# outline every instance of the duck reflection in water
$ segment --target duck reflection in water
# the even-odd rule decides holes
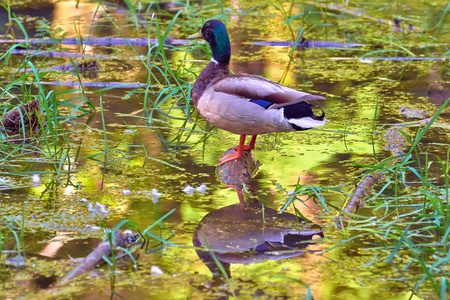
[[[242,192],[244,185],[253,195],[255,191],[251,181],[252,177],[256,174],[259,164],[251,153],[246,150],[241,158],[227,162],[217,167],[217,175],[224,184],[237,190],[239,199],[239,204],[230,205],[209,213],[199,223],[194,233],[193,240],[194,246],[205,249],[197,249],[197,254],[210,270],[213,276],[213,285],[220,285],[224,280],[223,269],[226,273],[227,277],[231,278],[230,264],[250,264],[268,260],[282,259],[296,256],[307,253],[316,252],[307,249],[308,245],[313,244],[313,239],[320,238],[324,236],[319,226],[290,213],[279,213],[275,210],[261,205],[253,197],[253,203],[246,204]],[[223,268],[222,271],[214,259],[214,257],[218,260]],[[228,154],[229,149],[223,155]]]

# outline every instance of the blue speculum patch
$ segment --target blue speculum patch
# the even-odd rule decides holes
[[[250,102],[257,104],[262,107],[266,109],[267,109],[272,105],[274,104],[272,102],[260,99],[253,99],[255,100],[250,100]]]

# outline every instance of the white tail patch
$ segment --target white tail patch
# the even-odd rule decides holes
[[[306,129],[312,128],[324,125],[325,124],[329,121],[325,119],[321,120],[316,120],[310,117],[303,117],[305,118],[292,119],[288,119],[289,124],[293,124],[301,128]]]

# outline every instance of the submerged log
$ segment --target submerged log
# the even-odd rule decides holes
[[[307,40],[305,39],[299,42],[285,41],[258,41],[250,43],[249,44],[257,45],[262,46],[276,46],[289,47],[312,48],[349,48],[362,47],[366,46],[365,44],[355,43],[347,43],[328,41],[321,41]]]
[[[121,37],[119,38],[87,38],[75,38],[53,39],[49,38],[39,39],[6,39],[0,40],[0,42],[4,43],[17,44],[32,44],[55,45],[95,45],[106,46],[129,45],[136,46],[159,45],[159,39],[149,38],[132,38],[126,39]],[[175,41],[169,40],[169,39],[164,42],[164,44],[180,44]],[[188,41],[183,41],[184,44]]]
[[[127,45],[136,46],[160,45],[160,40],[152,38],[103,38],[66,38],[61,40],[57,39],[13,39],[7,40],[9,39],[0,40],[1,43],[14,44],[35,44],[60,45],[58,44],[67,45],[88,45],[111,46]],[[304,40],[297,43],[290,41],[258,41],[252,42],[249,44],[265,46],[277,46],[290,47],[294,46],[304,48],[345,48],[362,47],[366,44],[354,43],[346,43],[330,41],[324,41]],[[185,40],[167,39],[162,43],[165,45],[188,45],[195,44],[190,40]],[[197,41],[196,44],[203,44],[205,41]],[[244,44],[242,43],[233,43],[236,44]]]
[[[364,200],[368,194],[370,194],[374,185],[384,177],[384,171],[379,171],[368,174],[362,179],[360,183],[356,185],[352,195],[344,204],[342,209],[335,219],[336,226],[340,229],[343,227],[347,228],[350,218],[348,214],[353,214],[361,207],[365,205]],[[391,152],[394,158],[385,166],[386,168],[394,165],[402,160],[402,157],[394,157],[397,156],[403,154],[403,149],[407,146],[407,142],[405,138],[395,127],[388,129],[384,135],[384,139],[386,140],[386,144],[385,148]]]
[[[79,264],[73,269],[66,274],[61,280],[61,282],[66,282],[82,275],[92,270],[95,266],[104,262],[103,256],[111,256],[112,250],[118,247],[126,248],[129,243],[127,236],[117,229],[114,233],[114,238],[111,244],[109,240],[104,241],[92,252]]]
[[[44,81],[39,81],[43,85],[65,86],[80,87],[85,87],[102,88],[111,87],[118,88],[133,89],[147,87],[156,88],[161,86],[155,85],[148,85],[144,83],[134,83],[112,82],[89,82],[69,81],[54,81],[50,82]],[[35,84],[35,82],[29,81],[25,81],[25,84]]]
[[[85,60],[77,61],[73,63],[66,64],[45,68],[39,69],[39,72],[48,72],[52,71],[65,72],[76,73],[76,71],[83,74],[83,76],[88,77],[97,77],[97,73],[102,70],[97,60],[93,59],[87,59]],[[26,68],[26,72],[33,72],[34,70],[30,68]],[[18,71],[18,69],[15,70]]]
[[[34,100],[28,103],[24,104],[17,107],[4,116],[4,118],[0,121],[1,129],[2,131],[7,130],[11,132],[15,132],[19,131],[23,127],[27,129],[33,130],[38,129],[40,125],[39,121],[40,105],[38,100]]]
[[[258,171],[259,165],[260,163],[255,158],[251,151],[243,151],[244,155],[239,158],[225,163],[217,166],[216,174],[221,182],[228,186],[236,186],[241,187],[244,185],[248,186],[252,184],[252,179]],[[235,147],[231,147],[224,152],[222,158],[229,154],[233,154]]]
[[[223,183],[228,187],[236,189],[238,196],[241,205],[245,204],[243,193],[244,187],[254,195],[255,193],[255,189],[252,182],[252,178],[257,174],[259,168],[260,162],[256,160],[252,152],[250,151],[244,151],[244,155],[239,158],[225,163],[217,166],[216,170],[216,174],[219,180]],[[227,155],[235,152],[233,149],[236,147],[232,147],[227,150],[223,154],[222,158]]]
[[[359,207],[365,206],[363,199],[371,192],[373,187],[382,177],[382,172],[374,172],[364,177],[364,178],[360,183],[356,185],[353,193],[351,197],[347,200],[339,214],[335,219],[336,225],[339,229],[347,227],[350,219],[347,213],[355,213]]]
[[[47,50],[43,50],[21,49],[15,49],[9,52],[12,55],[31,55],[35,56],[58,57],[66,57],[87,58],[91,58],[113,60],[136,60],[145,59],[145,56],[129,56],[125,57],[124,55],[120,56],[114,55],[88,54],[78,53],[72,53],[59,51]]]

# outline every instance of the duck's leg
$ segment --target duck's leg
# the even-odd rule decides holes
[[[250,151],[254,149],[255,149],[255,144],[257,136],[258,135],[253,135],[249,145],[244,145],[243,148],[244,151]]]
[[[241,135],[240,138],[240,142],[238,147],[233,148],[233,152],[234,151],[237,153],[230,154],[223,156],[221,160],[219,162],[219,166],[225,163],[239,158],[243,156],[244,147],[246,135]]]
[[[243,151],[250,151],[255,149],[255,144],[257,136],[258,135],[253,135],[249,145],[245,145],[245,141],[243,147]],[[234,149],[237,150],[238,148],[238,146],[235,146]]]

